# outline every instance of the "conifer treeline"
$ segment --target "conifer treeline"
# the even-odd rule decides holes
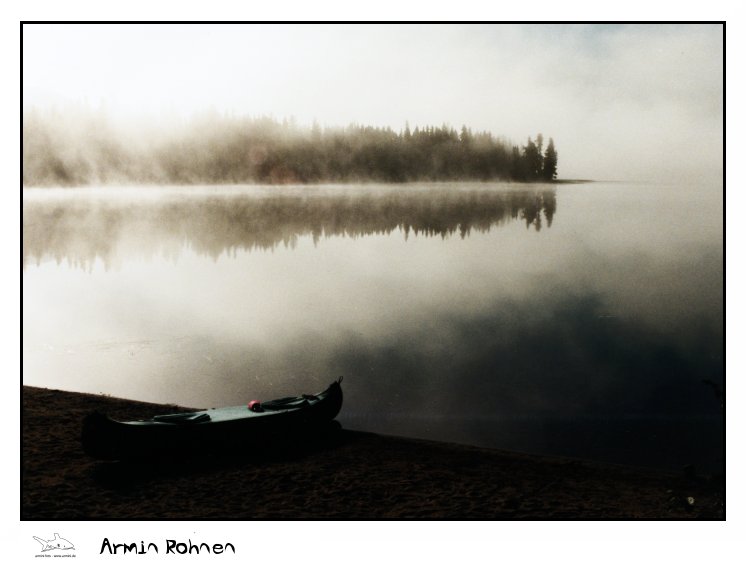
[[[223,184],[228,183],[297,183],[367,181],[389,182],[467,180],[510,180],[523,181],[552,180],[556,177],[557,155],[552,139],[544,151],[542,134],[519,148],[485,131],[475,132],[464,126],[459,132],[448,126],[405,129],[399,132],[386,128],[352,125],[345,128],[323,129],[316,124],[305,129],[289,121],[214,116],[138,141],[123,136],[102,117],[91,115],[61,124],[34,112],[23,115],[23,182],[25,186],[74,185],[121,183]]]

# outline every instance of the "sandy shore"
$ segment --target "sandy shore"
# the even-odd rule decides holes
[[[343,430],[333,432],[309,448],[259,455],[238,451],[235,457],[171,460],[149,465],[97,461],[86,456],[80,446],[80,433],[83,416],[97,409],[119,419],[147,418],[154,414],[176,411],[180,408],[86,394],[23,387],[22,480],[21,518],[27,520],[108,519],[189,519],[194,520],[269,519],[723,519],[723,497],[718,484],[709,479],[631,467],[525,454]]]

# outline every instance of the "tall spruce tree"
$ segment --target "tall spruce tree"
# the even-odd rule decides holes
[[[557,175],[557,167],[558,157],[552,137],[550,139],[544,156],[542,178],[545,180],[555,180]]]
[[[525,165],[526,175],[527,180],[536,180],[542,178],[542,172],[543,158],[536,143],[529,137],[526,145],[523,149],[523,157]]]

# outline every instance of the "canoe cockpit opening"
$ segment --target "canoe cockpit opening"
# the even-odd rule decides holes
[[[198,412],[194,413],[186,413],[154,416],[153,421],[176,424],[193,423],[200,423],[210,421],[210,415],[204,412]]]

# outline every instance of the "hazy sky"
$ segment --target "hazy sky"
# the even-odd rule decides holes
[[[632,26],[464,25],[280,25],[179,25],[34,25],[23,27],[23,103],[41,106],[85,103],[95,108],[101,105],[118,117],[186,115],[211,110],[295,118],[300,122],[342,126],[352,122],[393,126],[439,124],[486,129],[520,144],[538,132],[554,138],[559,150],[559,176],[604,179],[684,179],[721,174],[723,123],[723,39],[721,25]]]

